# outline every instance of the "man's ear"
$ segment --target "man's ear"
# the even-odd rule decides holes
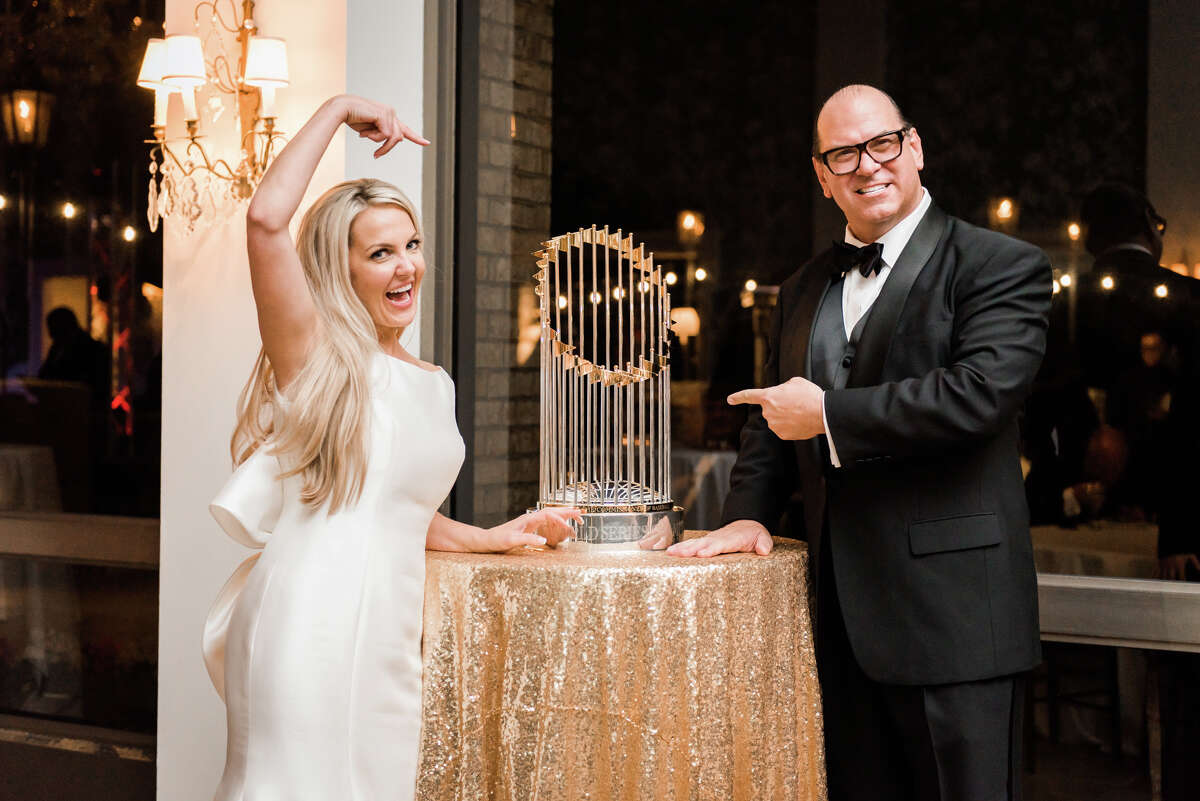
[[[817,158],[813,156],[812,161],[815,174],[823,192],[824,197],[828,198],[832,198],[832,194],[829,187],[821,161]]]
[[[910,147],[913,153],[915,164],[918,170],[922,170],[924,165],[923,152],[921,140],[915,127],[909,132],[910,143]]]

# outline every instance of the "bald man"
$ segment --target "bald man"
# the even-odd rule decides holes
[[[1020,798],[1020,719],[1024,673],[1040,661],[1036,583],[1015,421],[1044,353],[1052,274],[1045,255],[1027,243],[974,227],[939,210],[920,182],[925,157],[920,136],[888,95],[870,86],[847,86],[828,98],[818,117],[812,163],[821,187],[847,217],[844,240],[814,257],[782,285],[772,330],[766,388],[734,393],[729,402],[751,404],[720,530],[671,547],[681,557],[753,550],[766,555],[788,497],[800,488],[816,589],[816,648],[824,702],[826,758],[831,801],[995,801]]]

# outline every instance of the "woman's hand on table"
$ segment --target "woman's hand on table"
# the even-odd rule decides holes
[[[527,513],[500,525],[483,531],[479,551],[490,552],[502,552],[523,546],[537,547],[546,545],[555,546],[572,535],[574,531],[568,521],[582,522],[582,514],[579,509],[570,507],[550,507]]]
[[[759,522],[752,520],[736,520],[702,537],[683,541],[670,546],[665,552],[671,555],[685,557],[709,557],[721,554],[742,552],[766,555],[770,553],[773,547],[773,540],[768,530]]]

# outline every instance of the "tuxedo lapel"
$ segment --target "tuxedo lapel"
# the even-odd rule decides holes
[[[812,381],[812,367],[811,360],[813,331],[815,327],[817,315],[831,284],[830,275],[834,254],[832,248],[811,261],[796,291],[794,303],[780,298],[787,315],[782,321],[781,344],[778,381],[782,383],[797,375]],[[806,454],[813,464],[820,464],[821,455],[817,437],[806,441],[796,441],[797,454],[802,460]]]
[[[832,249],[814,259],[808,267],[804,279],[797,288],[795,301],[784,306],[787,316],[782,320],[779,382],[783,382],[798,375],[811,380],[811,349],[812,333],[818,309],[830,284],[829,276],[832,254]]]
[[[877,383],[882,371],[895,327],[913,284],[945,233],[948,220],[944,212],[931,205],[889,273],[878,297],[872,305],[862,333],[855,361],[848,377],[847,387],[865,386]]]

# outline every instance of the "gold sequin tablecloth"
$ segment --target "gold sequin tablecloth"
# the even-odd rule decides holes
[[[424,711],[417,799],[424,801],[491,799],[498,801],[640,801],[821,800],[825,798],[821,705],[805,591],[807,550],[802,543],[778,538],[770,556],[729,555],[706,560],[675,558],[660,552],[596,554],[565,550],[530,551],[505,555],[428,553],[424,621]]]

